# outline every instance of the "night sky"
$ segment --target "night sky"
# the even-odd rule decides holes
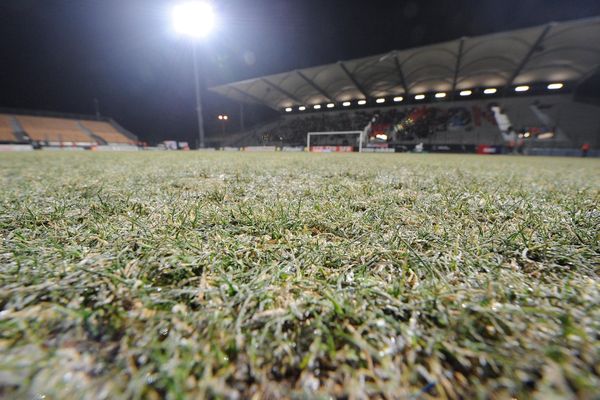
[[[94,114],[94,98],[98,99],[102,114],[113,118],[144,140],[151,142],[172,139],[193,141],[196,136],[191,43],[174,34],[170,20],[170,10],[175,1],[155,0],[0,0],[0,107],[88,114]],[[201,46],[203,75],[208,86],[301,68],[459,38],[521,28],[545,23],[600,15],[600,0],[440,0],[436,1],[262,0],[215,0],[214,5],[219,16],[218,28]],[[239,106],[215,94],[206,93],[204,103],[208,136],[221,134],[216,115],[227,112],[231,117],[229,130],[236,130]],[[257,120],[268,117],[268,113],[256,108],[246,118]]]

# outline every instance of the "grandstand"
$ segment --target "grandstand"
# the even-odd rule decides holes
[[[586,99],[585,104],[579,100],[578,89],[600,73],[600,43],[587,40],[592,37],[600,37],[600,18],[595,17],[470,38],[462,38],[449,42],[308,68],[212,87],[213,91],[236,101],[264,105],[280,112],[279,120],[230,136],[222,144],[229,146],[269,145],[305,146],[307,131],[331,131],[364,130],[363,145],[407,150],[422,142],[429,150],[474,151],[480,146],[506,146],[509,142],[507,129],[512,129],[518,137],[519,145],[533,154],[540,153],[548,154],[548,149],[560,149],[559,154],[568,154],[586,142],[596,149],[600,146],[600,99]],[[349,138],[323,135],[321,140],[337,146]],[[494,106],[503,111],[500,116],[493,111]],[[509,124],[498,122],[499,117]]]
[[[2,149],[11,149],[11,146],[20,146],[25,145],[34,148],[55,148],[62,147],[85,148],[107,147],[116,148],[130,148],[138,143],[136,136],[122,128],[114,120],[106,118],[94,119],[95,117],[75,115],[48,113],[29,113],[18,110],[0,110],[0,144],[4,145]]]
[[[420,143],[440,149],[451,149],[466,148],[474,151],[476,145],[501,146],[504,140],[490,106],[498,105],[505,110],[506,114],[521,136],[524,145],[530,148],[567,148],[578,143],[588,142],[597,147],[600,128],[600,115],[596,106],[585,104],[575,104],[568,95],[534,96],[524,98],[494,101],[460,101],[431,104],[396,106],[347,111],[336,111],[303,115],[283,115],[278,121],[254,129],[244,135],[230,138],[228,145],[250,146],[257,144],[271,146],[283,143],[294,146],[304,146],[307,131],[329,131],[362,130],[371,122],[369,133],[365,139],[367,146],[398,148],[409,148]],[[332,137],[328,143],[339,145],[346,138]]]
[[[127,136],[115,128],[114,126],[107,122],[97,121],[81,121],[80,123],[83,129],[88,130],[90,134],[94,136],[99,138],[106,143],[115,144],[134,144],[135,140]]]
[[[8,143],[17,141],[17,137],[14,135],[12,126],[13,124],[11,116],[0,114],[0,142],[6,142]]]
[[[78,125],[77,121],[65,119],[30,116],[19,116],[15,118],[22,128],[24,133],[33,141],[38,142],[43,142],[54,145],[58,145],[62,143],[85,145],[90,145],[94,143],[93,138],[86,134]]]

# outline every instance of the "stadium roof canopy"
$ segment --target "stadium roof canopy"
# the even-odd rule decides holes
[[[498,87],[538,82],[564,82],[581,80],[596,70],[600,65],[600,17],[548,24],[541,26],[475,37],[467,37],[443,43],[404,50],[397,50],[384,54],[281,73],[213,87],[211,90],[237,101],[263,104],[277,110],[293,106],[317,104],[387,96],[413,94],[436,91],[450,91],[482,87]]]

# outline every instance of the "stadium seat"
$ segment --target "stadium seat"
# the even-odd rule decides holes
[[[96,141],[84,132],[79,126],[76,120],[46,117],[26,116],[16,116],[26,134],[34,141],[67,143],[93,143]]]
[[[135,142],[117,130],[114,126],[107,122],[91,121],[85,120],[80,123],[87,129],[108,143],[119,144],[132,144]]]
[[[0,142],[13,142],[17,141],[17,139],[13,132],[13,129],[11,125],[10,116],[8,115],[0,114]]]

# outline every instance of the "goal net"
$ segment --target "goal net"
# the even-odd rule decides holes
[[[355,151],[362,152],[364,133],[363,131],[327,131],[323,132],[307,132],[307,150],[311,152],[350,152]]]

